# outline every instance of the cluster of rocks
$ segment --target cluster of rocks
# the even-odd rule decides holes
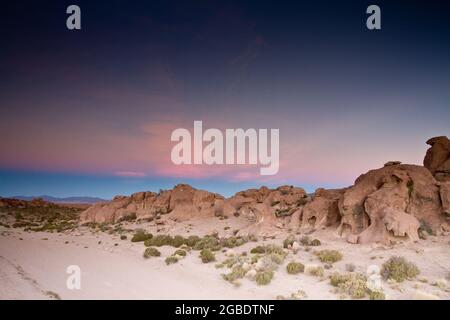
[[[339,235],[346,237],[349,242],[354,243],[389,242],[393,237],[417,240],[421,232],[425,231],[436,234],[449,231],[450,207],[450,140],[446,137],[436,137],[426,141],[430,146],[424,160],[424,166],[402,164],[397,161],[390,161],[382,168],[371,170],[357,178],[353,186],[346,188],[329,190],[318,188],[313,195],[308,195],[304,189],[286,185],[275,189],[264,187],[239,192],[229,198],[225,198],[218,194],[196,189],[188,185],[180,184],[169,190],[158,192],[139,192],[128,197],[122,196],[116,197],[110,202],[96,204],[81,214],[81,222],[113,223],[131,216],[137,219],[157,219],[162,215],[167,214],[176,221],[199,217],[221,216],[226,217],[239,216],[244,217],[251,222],[248,227],[240,230],[240,234],[272,235],[285,230],[310,232],[325,228],[334,228]]]

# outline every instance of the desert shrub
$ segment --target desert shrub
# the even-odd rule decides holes
[[[369,290],[367,287],[367,280],[365,276],[361,274],[355,273],[348,274],[342,275],[335,272],[330,278],[330,284],[335,287],[339,288],[339,292],[350,295],[354,299],[359,299],[365,297],[368,292],[369,294]]]
[[[285,255],[277,253],[270,253],[268,256],[272,262],[273,262],[278,265],[282,264],[284,262],[285,256]]]
[[[154,236],[150,233],[147,233],[143,230],[138,230],[133,236],[131,240],[133,242],[140,242],[145,241],[152,238]]]
[[[218,239],[214,236],[208,235],[201,239],[194,245],[193,249],[196,250],[200,250],[207,249],[215,251],[222,249]]]
[[[303,272],[304,272],[304,268],[305,268],[303,264],[302,263],[294,262],[290,262],[286,267],[288,274],[297,274]]]
[[[265,247],[263,246],[258,246],[253,248],[252,248],[250,252],[250,253],[255,254],[261,254],[265,253]]]
[[[160,247],[166,245],[171,245],[173,240],[173,239],[171,236],[167,235],[157,235],[147,240],[144,244],[144,245],[149,246],[155,246]]]
[[[213,252],[209,249],[202,249],[200,252],[200,257],[203,263],[208,263],[214,261],[215,261],[215,256]]]
[[[232,248],[240,246],[248,242],[248,239],[241,237],[233,237],[235,236],[227,238],[226,238],[222,240],[222,246],[228,248]]]
[[[185,244],[190,247],[194,247],[197,243],[198,242],[202,239],[201,238],[195,235],[191,235],[193,236],[189,236],[186,240],[186,243]]]
[[[320,266],[315,267],[309,269],[309,274],[313,276],[320,277],[322,277],[324,274],[324,268]]]
[[[283,245],[284,248],[288,248],[292,246],[295,241],[295,237],[292,235],[290,235],[284,240]]]
[[[382,266],[381,273],[384,279],[392,279],[398,282],[403,282],[404,280],[411,279],[417,276],[420,272],[416,265],[406,260],[405,258],[397,256],[393,256],[386,261]]]
[[[165,259],[165,263],[168,265],[173,264],[178,262],[180,260],[176,257],[174,256],[170,256]]]
[[[226,259],[215,267],[222,268],[226,266],[227,268],[231,268],[234,266],[238,264],[241,264],[247,261],[247,259],[243,257],[239,256],[233,256]]]
[[[122,240],[126,240],[127,238],[127,236],[125,235],[121,235],[120,238]]]
[[[386,299],[385,295],[383,291],[370,291],[369,294],[370,300],[384,300]]]
[[[146,248],[143,255],[145,259],[146,258],[155,257],[159,257],[161,254],[158,249],[157,249],[153,247],[148,247],[150,248]]]
[[[186,239],[183,237],[179,235],[177,235],[172,239],[171,244],[172,246],[177,248],[181,246],[186,243]]]
[[[230,273],[222,275],[225,280],[228,281],[233,282],[244,277],[246,273],[246,271],[243,267],[238,265],[233,267]]]
[[[319,246],[321,245],[321,241],[318,239],[314,239],[308,244],[311,246]]]
[[[183,256],[183,257],[187,255],[187,252],[186,251],[182,249],[179,249],[175,251],[174,254],[175,255]]]
[[[255,280],[258,285],[266,285],[270,283],[273,278],[274,274],[274,272],[270,270],[271,271],[260,271],[256,273]]]
[[[343,256],[342,255],[339,251],[335,250],[322,250],[316,253],[320,261],[326,263],[333,263],[341,260]]]

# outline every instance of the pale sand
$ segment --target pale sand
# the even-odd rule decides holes
[[[128,234],[128,240],[120,240],[119,236],[102,233],[94,234],[85,228],[66,234],[35,232],[31,233],[0,227],[0,299],[49,299],[58,296],[62,299],[274,299],[280,295],[287,296],[299,290],[305,291],[308,299],[339,299],[340,295],[330,285],[327,277],[320,279],[306,274],[288,275],[284,265],[293,260],[308,264],[322,265],[312,251],[322,249],[337,249],[343,253],[344,259],[334,264],[332,269],[326,271],[326,276],[335,271],[345,272],[345,264],[353,263],[358,271],[364,273],[369,265],[380,265],[392,255],[400,255],[415,263],[422,272],[416,280],[395,284],[383,282],[384,291],[390,299],[411,299],[420,291],[432,294],[441,299],[450,299],[450,281],[444,288],[432,284],[446,278],[450,270],[450,237],[435,237],[408,245],[401,244],[391,248],[377,246],[349,244],[329,231],[316,232],[313,237],[322,240],[322,246],[313,248],[308,253],[302,249],[296,254],[290,253],[285,262],[277,271],[272,282],[266,286],[259,286],[254,282],[243,278],[241,287],[236,287],[222,279],[221,274],[227,270],[215,268],[215,263],[203,264],[198,257],[198,251],[191,251],[186,258],[168,267],[163,260],[177,249],[170,247],[160,247],[161,257],[146,260],[141,256],[145,248],[142,242],[132,243]],[[163,231],[175,235],[205,234],[212,231],[211,224],[222,235],[231,235],[233,230],[244,226],[240,219],[219,220],[214,218],[180,223],[167,222]],[[79,265],[82,273],[80,290],[69,290],[66,286],[66,268],[70,265]],[[232,250],[236,252],[249,251],[259,243],[251,242]],[[280,235],[277,239],[258,242],[281,244],[286,235]],[[145,228],[154,233],[160,226],[146,224]],[[224,253],[218,252],[216,256],[219,263],[225,259]],[[226,231],[222,230],[226,225],[232,227]],[[424,277],[428,283],[420,281]]]

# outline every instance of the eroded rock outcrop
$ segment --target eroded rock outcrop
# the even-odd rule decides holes
[[[293,231],[311,232],[325,228],[335,229],[351,243],[366,243],[377,242],[388,243],[393,239],[418,240],[419,228],[438,235],[443,230],[450,231],[449,223],[450,213],[450,194],[449,163],[450,141],[445,137],[435,137],[426,142],[431,145],[424,159],[424,166],[402,164],[398,161],[389,161],[381,168],[372,170],[358,177],[352,187],[330,190],[320,188],[310,197],[304,189],[286,185],[275,189],[264,187],[242,191],[229,198],[225,198],[217,194],[197,189],[185,184],[176,185],[174,189],[158,192],[138,192],[129,197],[121,196],[116,197],[110,202],[96,204],[81,214],[81,222],[111,223],[132,217],[138,219],[154,219],[166,214],[173,220],[184,220],[196,217],[240,217],[249,220],[249,226],[239,231],[239,235],[273,235],[280,232]]]
[[[173,219],[183,220],[191,218],[195,216],[210,216],[214,215],[216,202],[224,199],[223,197],[217,194],[195,189],[188,185],[184,184],[176,185],[172,190],[163,190],[158,193],[150,192],[141,192],[133,194],[129,197],[123,196],[117,196],[112,201],[95,204],[81,214],[80,219],[82,223],[90,222],[103,223],[111,223],[132,217],[138,219],[152,219],[157,218],[162,215],[171,213]]]
[[[450,140],[445,136],[440,136],[429,139],[426,143],[431,146],[427,151],[423,163],[426,168],[435,176],[436,180],[441,181],[450,181]]]
[[[404,234],[415,240],[417,236],[417,231],[422,223],[436,232],[444,221],[440,201],[439,187],[429,170],[420,166],[399,164],[372,170],[358,177],[353,186],[346,190],[343,197],[338,204],[341,215],[341,223],[338,230],[341,235],[347,236],[350,242],[355,242],[355,235],[359,236],[357,242],[369,243],[379,241],[388,242],[386,231],[392,230],[396,234]],[[408,214],[414,219],[407,218],[401,213]],[[406,233],[400,230],[409,230]],[[411,230],[416,228],[415,233]],[[387,225],[391,226],[390,230]]]
[[[330,190],[319,188],[315,192],[311,201],[306,204],[303,208],[302,213],[299,217],[301,222],[300,227],[305,231],[312,231],[327,227],[337,226],[340,222],[339,201],[343,196],[346,189],[330,189]],[[296,221],[297,217],[293,217],[291,224],[294,228],[297,224]]]

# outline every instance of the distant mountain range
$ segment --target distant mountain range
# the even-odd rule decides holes
[[[36,198],[41,198],[46,201],[48,202],[59,203],[76,203],[93,204],[98,202],[109,201],[104,199],[95,197],[65,197],[61,198],[44,195],[40,195],[42,196],[18,196],[8,197],[11,198],[30,201]]]

